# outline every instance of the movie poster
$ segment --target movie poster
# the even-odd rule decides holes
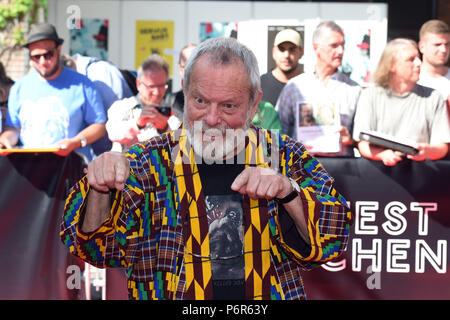
[[[174,66],[173,61],[174,37],[174,21],[160,21],[138,20],[136,22],[136,39],[135,62],[136,71],[145,59],[152,54],[159,54],[168,62],[170,69],[170,73],[172,74]]]
[[[108,60],[108,31],[109,19],[94,19],[82,18],[80,24],[81,28],[74,28],[70,30],[70,44],[69,53],[72,57],[76,52],[84,56],[95,57],[104,60]]]

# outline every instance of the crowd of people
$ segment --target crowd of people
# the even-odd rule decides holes
[[[277,33],[273,43],[272,56],[276,66],[260,77],[262,96],[251,124],[286,134],[305,145],[312,154],[319,156],[361,156],[380,161],[391,167],[406,157],[413,160],[440,159],[447,156],[449,139],[447,120],[450,106],[450,72],[448,66],[450,33],[448,25],[444,21],[432,20],[424,24],[420,31],[418,44],[409,39],[394,39],[387,44],[374,74],[372,82],[366,90],[340,70],[345,46],[345,36],[341,27],[332,21],[324,21],[316,27],[312,39],[316,62],[312,72],[304,72],[299,62],[304,53],[302,35],[294,29],[287,28]],[[134,84],[125,78],[121,70],[110,62],[77,54],[71,57],[60,53],[63,40],[59,38],[54,27],[49,24],[33,25],[26,46],[30,52],[30,62],[34,70],[15,83],[7,77],[2,65],[1,93],[2,121],[0,148],[57,146],[59,155],[66,155],[75,150],[86,156],[87,162],[108,150],[125,151],[136,142],[141,142],[167,131],[180,128],[183,120],[184,100],[183,90],[172,93],[168,92],[169,66],[160,55],[154,54],[141,64]],[[406,154],[360,139],[360,132],[373,131],[395,138],[407,138],[415,147],[417,154]],[[181,50],[178,63],[180,75],[184,76],[184,67],[196,44],[190,43]]]
[[[381,57],[371,86],[363,88],[339,70],[345,49],[345,32],[333,21],[322,21],[315,30],[312,39],[316,62],[312,72],[304,72],[298,62],[303,54],[303,39],[297,31],[287,28],[276,34],[272,52],[276,67],[260,77],[256,56],[244,45],[231,38],[211,39],[184,47],[180,54],[179,71],[182,77],[182,92],[168,93],[169,65],[161,56],[152,53],[137,70],[134,93],[117,67],[111,63],[77,55],[62,62],[61,48],[63,41],[51,24],[34,25],[26,44],[33,70],[10,87],[6,117],[0,138],[0,148],[56,145],[62,157],[77,149],[88,158],[87,175],[73,187],[67,201],[61,228],[61,239],[73,254],[98,267],[127,267],[129,298],[138,299],[303,299],[305,295],[300,272],[334,259],[346,248],[353,217],[345,199],[333,185],[333,179],[314,156],[351,157],[358,155],[392,166],[406,158],[413,161],[438,160],[447,156],[450,142],[450,71],[446,65],[450,54],[450,30],[447,24],[433,19],[421,27],[419,43],[401,38],[389,41]],[[373,131],[396,138],[407,138],[413,141],[416,153],[406,154],[360,139],[360,132]]]

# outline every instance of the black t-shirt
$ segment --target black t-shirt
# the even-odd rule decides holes
[[[239,164],[238,159],[242,159],[239,155],[234,158],[234,164],[197,164],[205,197],[209,226],[210,248],[212,271],[213,298],[217,300],[245,300],[245,268],[243,251],[244,245],[244,217],[242,204],[243,196],[232,190],[231,186],[235,179],[245,168],[245,164]],[[305,256],[309,256],[311,248],[302,238],[297,230],[293,220],[281,204],[278,213],[281,231],[287,244]]]
[[[244,219],[242,202],[243,196],[231,189],[231,185],[235,179],[244,169],[246,165],[240,164],[198,164],[198,168],[205,197],[209,226],[210,249],[212,272],[213,296],[215,300],[232,299],[236,299],[241,300],[245,299],[245,270],[243,250],[244,234]]]
[[[279,96],[281,92],[285,85],[285,83],[281,82],[274,77],[272,73],[272,71],[265,73],[261,77],[261,88],[263,92],[262,99],[260,100],[269,102],[274,106],[276,106],[276,103]]]

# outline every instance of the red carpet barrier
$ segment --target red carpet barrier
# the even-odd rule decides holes
[[[67,268],[71,265],[76,267],[76,263],[59,239],[59,228],[65,199],[68,189],[82,176],[83,160],[76,153],[66,157],[61,157],[50,153],[37,155],[29,154],[14,154],[0,157],[0,295],[0,299],[68,299],[77,298],[81,291],[75,288],[68,291],[67,280],[75,269]]]
[[[319,159],[336,180],[336,188],[348,199],[355,214],[355,223],[351,230],[351,238],[347,252],[337,262],[303,273],[308,299],[450,299],[450,278],[447,273],[449,256],[448,245],[450,238],[450,160],[419,163],[405,161],[392,169],[366,159],[328,158]],[[15,154],[0,158],[0,299],[75,299],[80,297],[84,284],[77,291],[77,263],[63,246],[58,235],[62,211],[67,191],[82,175],[83,161],[75,154],[65,158],[50,154],[31,155],[23,154]],[[122,279],[116,279],[115,295],[126,291]],[[109,289],[114,287],[110,276]]]
[[[343,158],[319,158],[324,166],[336,180],[336,188],[348,199],[355,214],[355,222],[351,230],[351,237],[347,252],[334,263],[303,273],[308,299],[450,299],[450,278],[447,273],[449,264],[450,216],[450,160],[420,163],[406,160],[394,167],[386,167],[381,163],[361,158],[357,159]]]

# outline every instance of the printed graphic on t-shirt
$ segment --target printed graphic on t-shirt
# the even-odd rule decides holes
[[[210,251],[212,263],[212,273],[213,279],[244,279],[244,267],[243,246],[244,234],[243,219],[242,196],[238,194],[231,195],[211,195],[205,197],[209,225],[210,247]]]
[[[19,117],[21,122],[21,130],[20,134],[24,147],[44,147],[49,146],[63,139],[68,137],[69,117],[68,111],[62,104],[61,100],[56,97],[43,97],[36,101],[26,100],[24,101],[20,111]]]

